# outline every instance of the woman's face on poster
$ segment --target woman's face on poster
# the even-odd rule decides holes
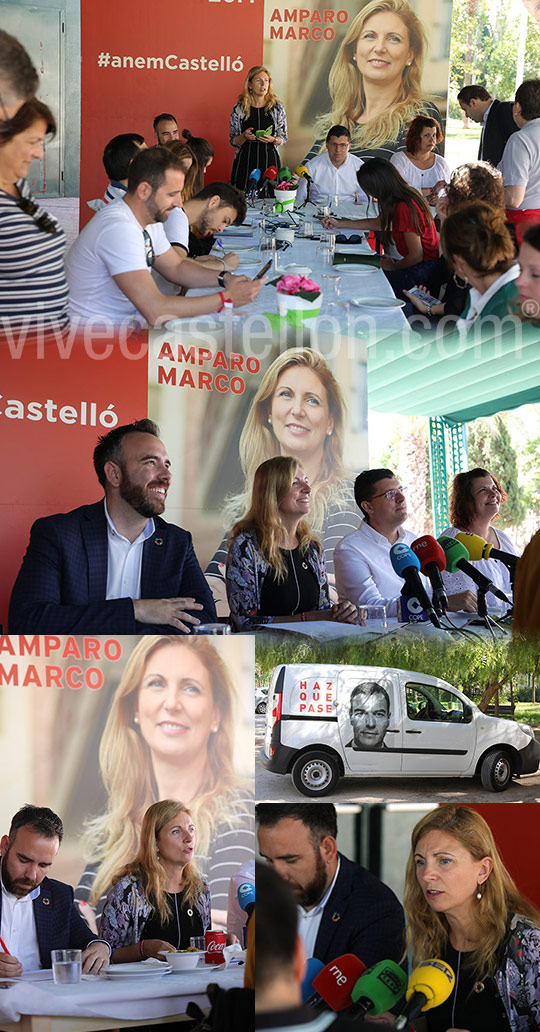
[[[210,674],[194,650],[186,646],[167,644],[155,650],[146,661],[136,703],[135,718],[143,738],[154,756],[170,760],[176,759],[183,765],[202,752],[206,753],[210,736],[219,724],[219,713],[214,701]]]
[[[357,67],[364,81],[379,85],[398,84],[406,66],[411,64],[415,54],[410,46],[409,31],[400,17],[391,11],[381,11],[370,16],[364,24],[356,43],[355,56]]]
[[[334,422],[330,413],[327,392],[318,375],[311,368],[294,365],[284,370],[278,379],[271,402],[270,417],[271,427],[280,447],[280,453],[304,460],[322,454],[326,438],[333,431]]]

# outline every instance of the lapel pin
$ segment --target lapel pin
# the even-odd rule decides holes
[[[340,920],[341,916],[339,912],[334,912],[334,913],[331,918],[332,922],[336,923]]]
[[[154,544],[159,546],[163,544],[163,539],[160,537],[158,537],[154,539]]]
[[[49,905],[50,901],[49,898],[45,897],[42,900],[43,905]]]

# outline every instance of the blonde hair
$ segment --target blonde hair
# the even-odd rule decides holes
[[[540,914],[533,905],[521,895],[500,857],[489,824],[474,810],[466,806],[443,805],[427,814],[416,824],[411,837],[412,847],[406,870],[404,897],[404,906],[407,922],[407,952],[412,943],[414,966],[425,958],[444,956],[449,942],[450,928],[445,915],[434,912],[427,902],[417,878],[415,856],[419,840],[432,830],[442,831],[451,835],[467,850],[475,862],[490,856],[494,867],[481,888],[481,900],[471,899],[480,945],[470,956],[471,967],[477,977],[484,978],[495,973],[498,948],[505,935],[508,920],[515,914],[522,915],[540,927]]]
[[[163,828],[180,813],[185,813],[192,819],[192,813],[184,803],[171,800],[162,800],[151,805],[144,814],[141,827],[138,851],[133,861],[125,865],[112,879],[113,885],[127,875],[135,877],[143,886],[147,900],[159,914],[164,923],[172,914],[165,887],[167,880],[167,875],[160,861],[157,838]],[[195,862],[191,861],[183,869],[184,889],[183,906],[193,906],[202,895],[203,883]]]
[[[350,130],[352,147],[358,149],[382,147],[388,141],[396,140],[415,116],[425,111],[426,97],[421,88],[424,54],[427,42],[421,22],[406,0],[365,0],[359,12],[352,22],[342,42],[329,74],[329,87],[332,100],[332,111],[318,119],[316,126],[316,136],[325,135],[333,124],[343,124]],[[354,60],[357,41],[366,21],[373,15],[388,11],[399,17],[407,29],[413,57],[411,64],[403,69],[401,85],[394,102],[390,107],[363,125],[357,125],[357,119],[365,112],[366,101],[362,75]]]
[[[276,577],[278,583],[282,582],[285,578],[287,568],[282,556],[280,549],[286,530],[279,509],[280,503],[291,488],[298,468],[298,461],[290,456],[277,456],[263,462],[255,471],[250,508],[246,516],[234,525],[228,543],[229,548],[234,539],[240,534],[252,529],[257,532],[263,558],[268,562]],[[305,554],[312,539],[310,528],[305,520],[299,520],[296,534],[301,553]]]
[[[333,503],[342,503],[351,498],[350,477],[343,465],[343,442],[345,405],[339,385],[322,355],[314,349],[288,349],[277,357],[265,373],[251,405],[239,442],[239,453],[241,465],[245,478],[244,492],[228,500],[225,506],[225,517],[229,526],[245,514],[251,503],[252,484],[256,470],[266,459],[280,454],[280,446],[268,421],[273,397],[280,376],[290,367],[305,367],[313,371],[318,377],[327,394],[329,411],[333,421],[332,434],[325,437],[323,458],[319,474],[312,484],[310,521],[316,530],[322,529],[326,513]]]
[[[260,73],[265,73],[269,79],[269,87],[267,97],[264,106],[264,110],[268,111],[279,102],[273,90],[273,84],[271,74],[265,66],[258,65],[250,68],[245,79],[242,91],[238,97],[238,102],[241,106],[245,118],[249,115],[251,105],[250,88],[251,81]]]
[[[182,192],[182,201],[186,202],[191,199],[194,193],[194,186],[197,179],[199,168],[198,162],[195,154],[188,144],[180,140],[171,140],[164,145],[177,157],[183,162],[189,159],[191,160],[191,166],[185,171],[185,180]]]
[[[207,853],[217,823],[227,819],[232,826],[239,813],[234,798],[239,782],[235,774],[232,754],[234,721],[235,693],[227,668],[214,646],[203,637],[179,638],[175,635],[146,635],[139,640],[128,661],[112,702],[99,748],[99,762],[102,779],[108,795],[107,809],[104,814],[89,821],[83,842],[83,848],[93,862],[100,862],[89,899],[93,906],[109,886],[116,871],[133,857],[143,816],[149,805],[156,801],[157,789],[153,776],[151,752],[134,720],[137,697],[146,663],[157,649],[168,645],[192,650],[210,674],[213,698],[220,715],[219,729],[208,740],[205,778],[196,799],[192,803],[194,820],[198,829],[198,855]]]

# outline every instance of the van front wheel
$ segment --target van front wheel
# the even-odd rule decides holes
[[[482,785],[485,789],[497,792],[504,791],[510,785],[512,778],[512,764],[511,759],[507,752],[503,750],[494,750],[487,754],[482,763],[480,773]]]
[[[337,761],[331,756],[323,752],[312,751],[304,754],[296,760],[292,768],[291,774],[293,782],[298,791],[305,795],[318,796],[325,794],[333,790],[339,780],[340,772]]]

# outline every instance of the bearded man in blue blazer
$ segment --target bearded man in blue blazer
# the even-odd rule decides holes
[[[190,533],[161,519],[171,479],[170,461],[156,424],[147,418],[116,428],[100,438],[94,453],[94,467],[106,497],[97,503],[37,520],[31,530],[30,542],[11,595],[8,625],[10,633],[102,633],[125,634],[156,633],[189,633],[196,623],[217,621],[213,599],[194,552]]]
[[[259,851],[270,863],[279,876],[289,883],[298,905],[298,933],[302,939],[306,958],[315,957],[325,964],[347,953],[355,954],[368,968],[382,960],[400,961],[404,951],[404,916],[402,907],[392,890],[367,869],[347,858],[337,850],[337,820],[335,807],[331,804],[312,802],[303,804],[258,803],[256,807],[258,826]]]
[[[19,977],[22,972],[52,967],[51,949],[82,949],[82,970],[97,974],[110,960],[110,949],[105,941],[96,937],[80,914],[74,902],[74,894],[71,886],[48,877],[48,873],[60,846],[63,834],[62,820],[50,808],[25,805],[14,815],[8,835],[4,835],[0,842],[1,865],[0,870],[0,935],[9,953],[0,953],[0,977]]]

